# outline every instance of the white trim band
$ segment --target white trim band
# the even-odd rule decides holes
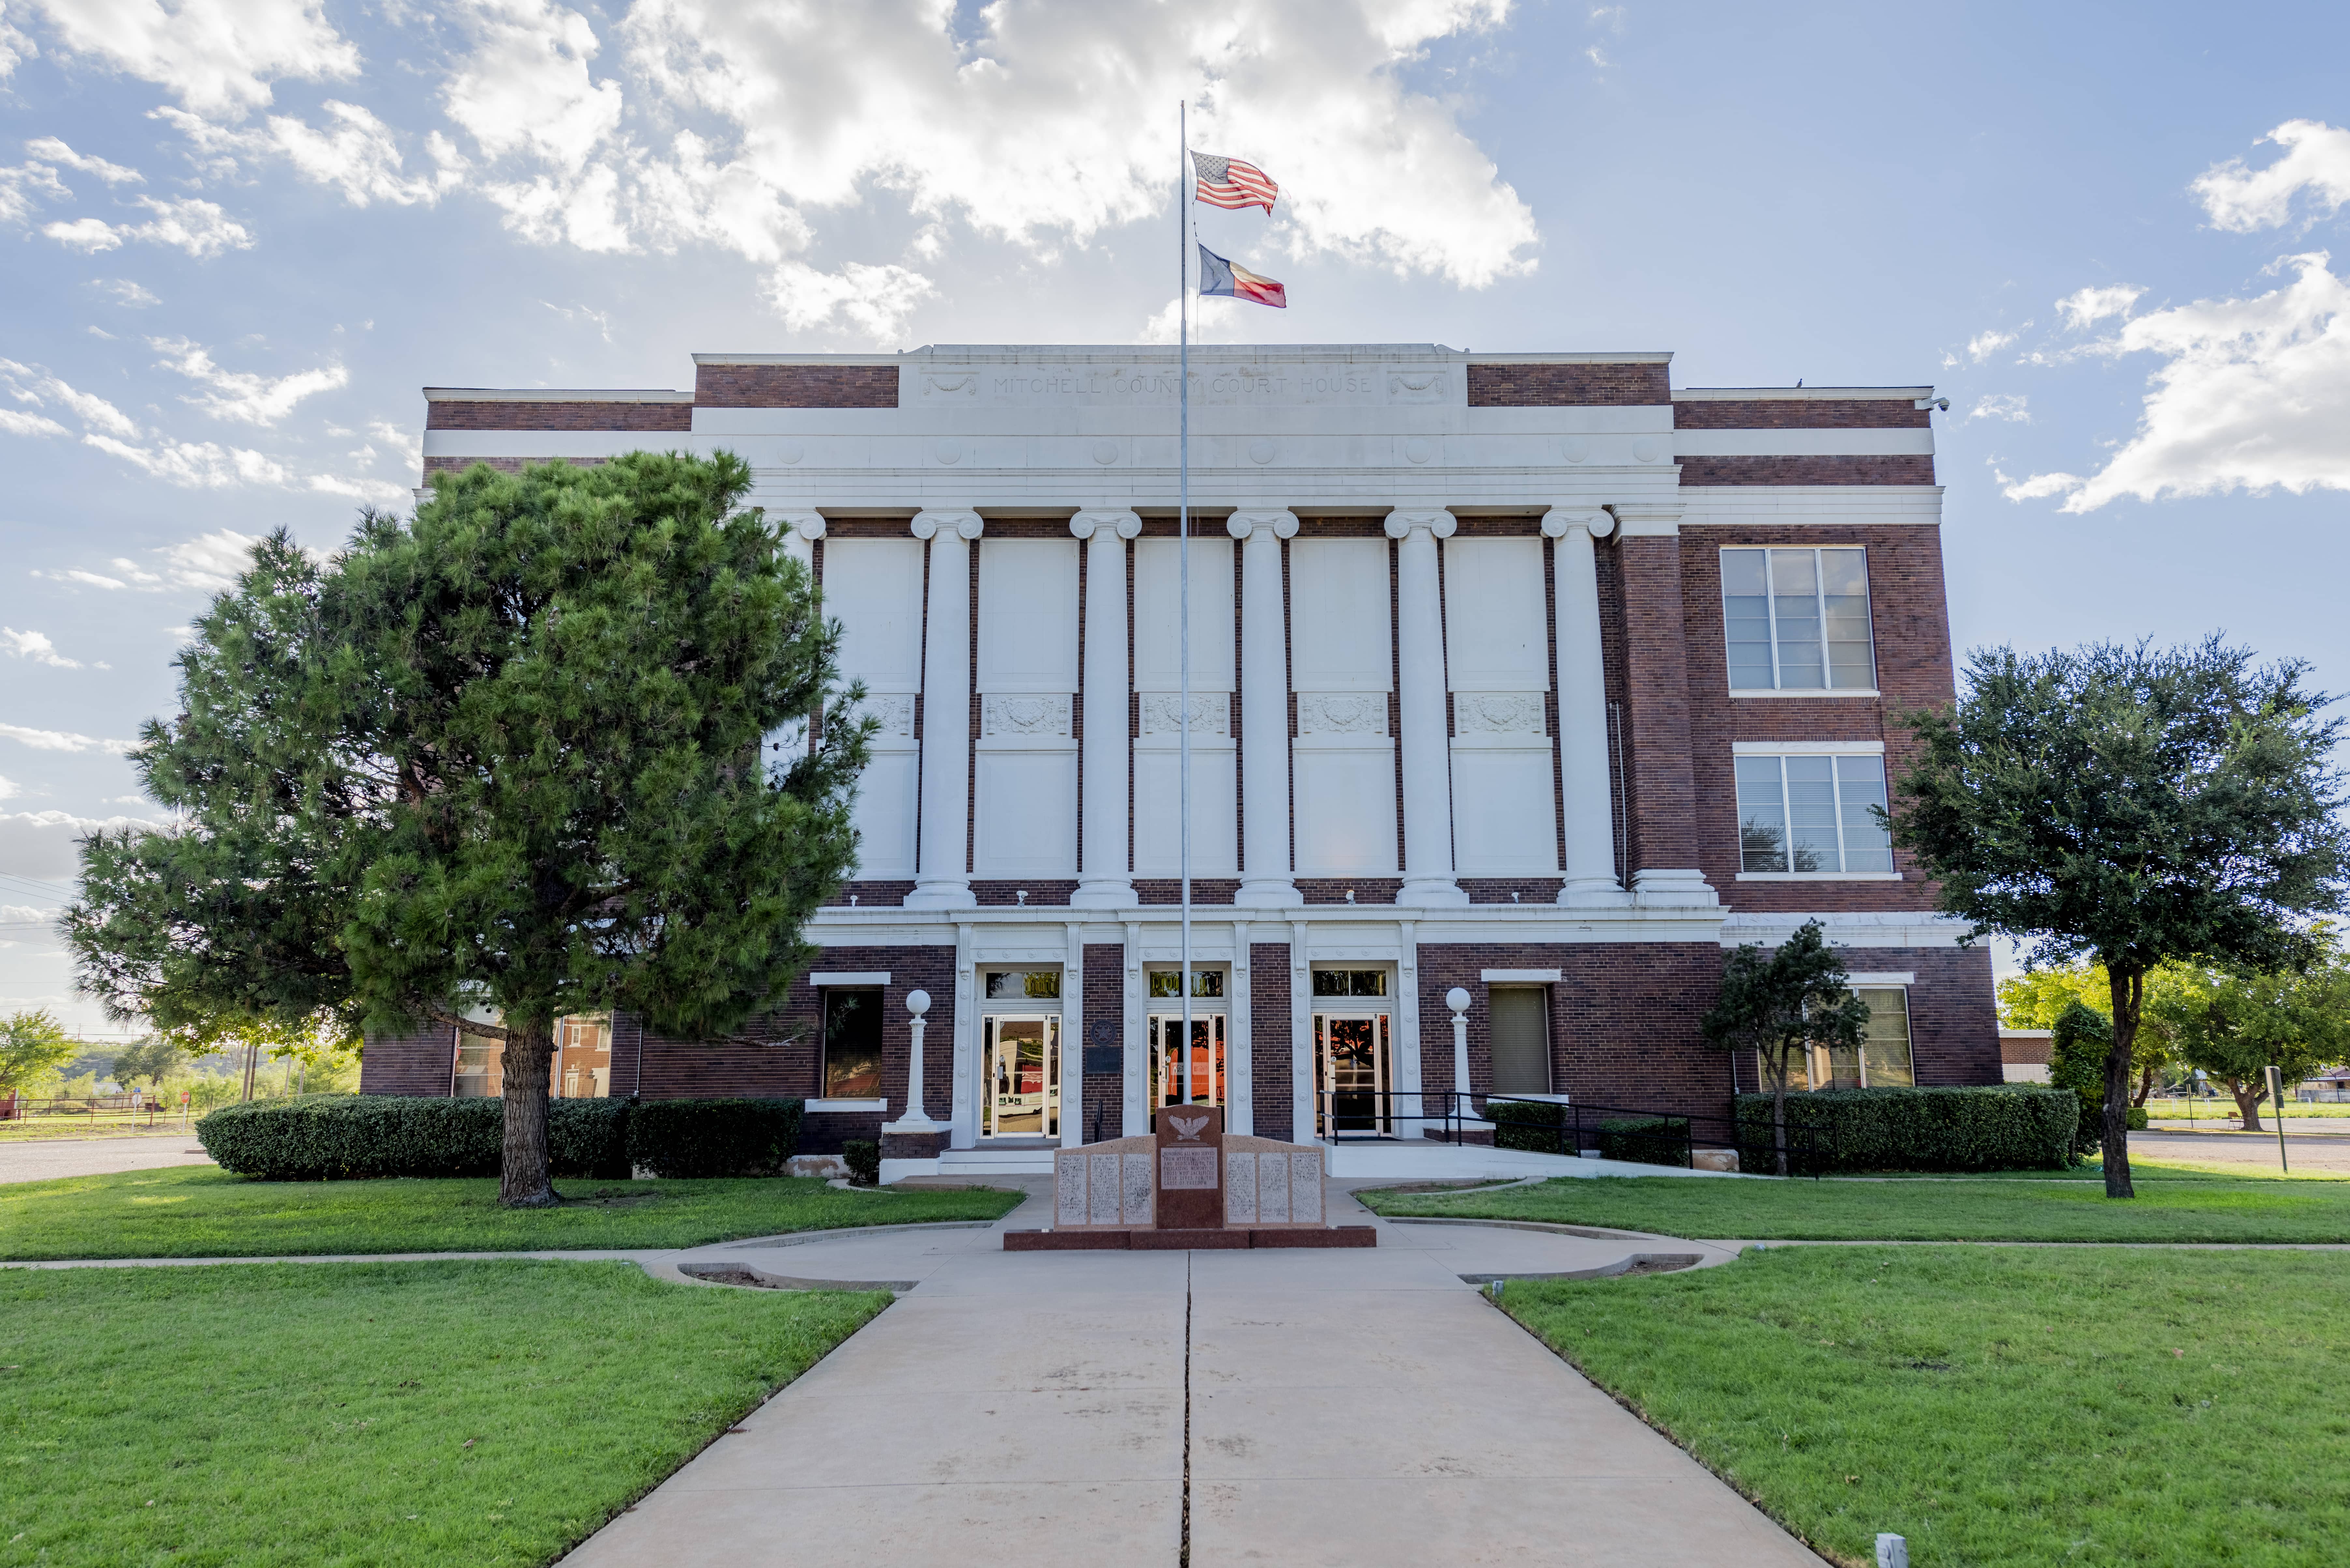
[[[1496,969],[1481,971],[1481,983],[1555,983],[1562,980],[1562,970],[1554,969]]]
[[[1855,755],[1883,755],[1886,748],[1883,741],[1737,741],[1732,742],[1733,755],[1785,755],[1806,754]]]
[[[813,987],[852,987],[888,986],[891,981],[890,971],[822,971],[809,973],[807,982]]]

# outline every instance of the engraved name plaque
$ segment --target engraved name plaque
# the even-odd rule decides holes
[[[1175,1147],[1159,1149],[1159,1186],[1162,1191],[1211,1191],[1217,1189],[1217,1151],[1211,1148]]]

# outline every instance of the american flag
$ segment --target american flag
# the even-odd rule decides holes
[[[1197,177],[1197,201],[1227,210],[1258,205],[1270,214],[1279,193],[1277,185],[1259,169],[1243,161],[1196,152],[1191,153]]]

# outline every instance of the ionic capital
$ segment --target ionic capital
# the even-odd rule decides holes
[[[1426,529],[1434,539],[1441,540],[1452,536],[1458,528],[1458,519],[1450,511],[1398,511],[1389,513],[1383,523],[1385,532],[1390,539],[1404,540],[1416,530]]]
[[[1072,516],[1069,523],[1070,532],[1079,540],[1090,539],[1100,530],[1108,529],[1118,537],[1129,540],[1139,536],[1142,524],[1140,517],[1131,510],[1104,509],[1100,510],[1081,510]]]
[[[977,540],[983,531],[983,519],[975,512],[961,511],[925,510],[916,514],[911,522],[911,532],[917,539],[931,540],[943,529],[950,530],[966,540]]]
[[[1226,519],[1226,531],[1235,541],[1244,541],[1259,529],[1269,529],[1275,538],[1286,540],[1295,537],[1299,530],[1299,521],[1295,513],[1284,509],[1251,509],[1234,511]]]
[[[1564,537],[1570,530],[1578,527],[1586,531],[1595,541],[1608,537],[1616,528],[1616,518],[1606,510],[1560,509],[1555,508],[1544,514],[1541,524],[1542,534],[1552,538]]]
[[[812,542],[826,537],[827,521],[820,513],[785,513],[777,514],[779,524],[786,531],[804,540]]]

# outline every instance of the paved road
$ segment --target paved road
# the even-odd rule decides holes
[[[99,1174],[211,1162],[191,1131],[170,1137],[146,1135],[112,1138],[16,1140],[0,1141],[0,1184]]]
[[[2129,1135],[2129,1147],[2134,1158],[2211,1165],[2239,1165],[2272,1173],[2278,1169],[2279,1149],[2272,1122],[2263,1122],[2270,1130],[2258,1134],[2205,1128],[2192,1132],[2165,1125]],[[2286,1156],[2292,1172],[2350,1175],[2350,1128],[2341,1133],[2305,1133],[2288,1122]]]
[[[896,1568],[923,1560],[1030,1566],[1190,1563],[1422,1568],[1432,1563],[1821,1568],[1820,1561],[1676,1448],[1594,1388],[1484,1300],[1462,1273],[1565,1272],[1623,1261],[1626,1242],[1490,1228],[1380,1223],[1377,1251],[1003,1254],[996,1230],[872,1235],[781,1248],[744,1244],[700,1251],[784,1278],[914,1282],[884,1314],[565,1560],[568,1568],[827,1563],[839,1568]],[[1713,1261],[1731,1255],[1697,1243],[1671,1243]],[[1037,1201],[1006,1224],[1040,1223]]]

